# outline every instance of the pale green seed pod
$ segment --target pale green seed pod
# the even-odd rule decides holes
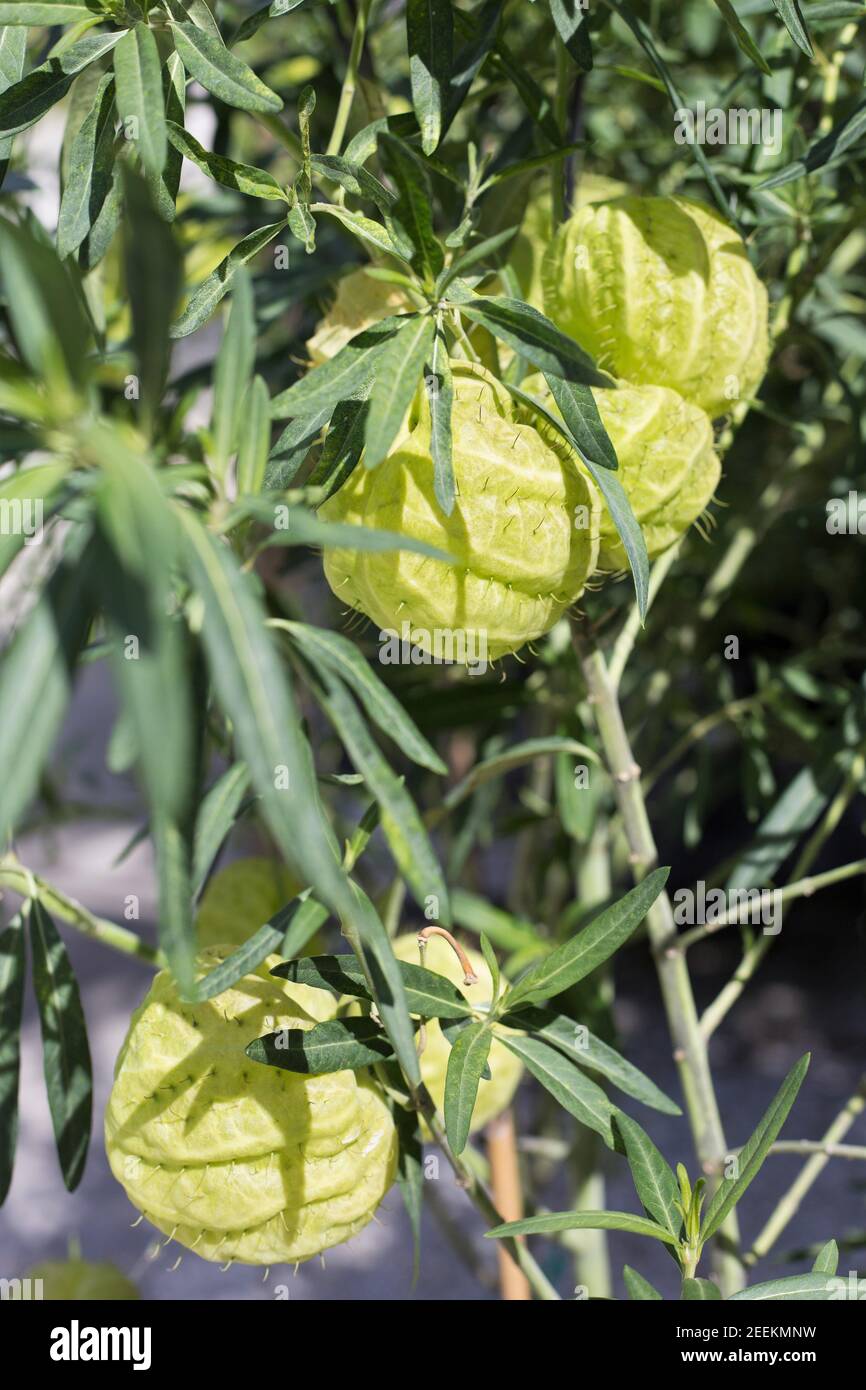
[[[543,258],[553,237],[553,211],[549,177],[546,176],[529,198],[519,231],[512,242],[508,260],[517,278],[523,299],[541,311],[545,311],[542,271]],[[578,182],[573,207],[575,211],[591,203],[614,198],[627,193],[627,185],[604,176],[583,173]]]
[[[668,386],[715,418],[729,412],[737,401],[754,395],[765,373],[769,351],[767,291],[753,269],[740,236],[715,210],[688,198],[627,196],[584,207],[561,226],[547,253],[542,270],[546,311],[554,322],[593,355],[601,367],[635,384]]]
[[[117,1062],[105,1119],[106,1148],[112,1171],[133,1203],[158,1229],[207,1260],[261,1265],[301,1262],[352,1237],[368,1223],[394,1178],[397,1154],[395,1124],[380,1088],[365,1072],[342,1071],[325,1075],[302,1075],[254,1062],[243,1051],[253,1039],[281,1029],[307,1029],[334,1016],[336,1004],[327,992],[280,980],[267,972],[280,958],[273,956],[215,999],[195,1005],[181,1001],[170,972],[160,972],[133,1018]],[[210,947],[197,958],[200,974],[219,964],[232,948]]]
[[[643,532],[650,560],[655,559],[672,545],[700,516],[714,496],[721,474],[721,465],[714,448],[713,428],[707,415],[668,388],[622,384],[616,389],[591,389],[619,462],[618,476]],[[618,571],[628,568],[627,556],[607,506],[602,507],[598,568],[603,571]],[[524,389],[543,403],[551,413],[559,414],[551,396],[546,396],[544,379],[536,375],[524,382]]]
[[[275,860],[262,857],[249,857],[232,862],[218,871],[210,880],[200,902],[196,919],[196,931],[199,947],[225,944],[240,945],[266,923],[300,891],[302,887],[285,866]]]
[[[401,288],[370,276],[364,269],[351,272],[338,281],[335,299],[306,344],[308,354],[312,365],[320,365],[334,356],[355,336],[390,315],[408,312],[414,307]]]
[[[454,363],[453,464],[458,493],[452,516],[446,517],[435,500],[429,424],[425,416],[409,421],[387,459],[372,471],[359,464],[343,487],[319,509],[323,519],[394,531],[439,548],[456,558],[452,565],[409,551],[370,552],[333,548],[324,550],[325,575],[335,594],[350,607],[362,611],[385,632],[400,633],[406,623],[414,644],[429,651],[435,633],[466,634],[454,644],[456,660],[462,647],[476,650],[480,638],[489,661],[515,651],[549,630],[583,590],[597,560],[599,504],[595,489],[568,457],[562,457],[533,426],[515,421],[507,393],[489,374]]]
[[[523,1074],[523,1064],[502,1042],[494,1037],[488,1059],[490,1079],[480,1081],[471,1123],[471,1132],[480,1129],[509,1106]],[[456,956],[446,941],[442,937],[432,936],[427,943],[424,962],[426,968],[446,977],[461,990],[470,1001],[488,1005],[492,996],[492,981],[490,972],[481,953],[470,949],[466,953],[479,981],[471,986],[465,985],[463,972]],[[443,1034],[438,1020],[428,1020],[426,1024],[426,1042],[420,1061],[422,1079],[439,1111],[443,1111],[446,1074],[451,1047]],[[395,955],[400,960],[416,964],[420,962],[417,935],[409,933],[398,937],[392,943]],[[422,1126],[425,1137],[429,1137],[426,1126]]]
[[[74,1258],[65,1260],[50,1260],[37,1265],[25,1277],[31,1281],[41,1281],[41,1297],[46,1301],[130,1301],[139,1299],[140,1295],[136,1286],[114,1265],[108,1262],[94,1262]]]

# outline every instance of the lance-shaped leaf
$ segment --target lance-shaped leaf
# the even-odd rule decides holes
[[[378,373],[382,353],[388,342],[405,324],[418,321],[418,315],[389,317],[356,335],[332,358],[309,372],[300,380],[272,399],[271,406],[273,418],[296,417],[307,418],[316,415],[328,406],[332,409],[337,402],[352,396]]]
[[[838,1267],[839,1257],[839,1249],[836,1241],[831,1239],[819,1251],[812,1268],[814,1273],[830,1275],[835,1275]]]
[[[114,52],[117,106],[128,139],[132,139],[146,171],[155,178],[162,174],[168,150],[160,56],[153,30],[147,25],[139,21],[119,42]]]
[[[229,289],[238,270],[249,262],[288,225],[284,219],[257,229],[239,242],[211,275],[193,292],[183,313],[173,325],[170,336],[176,340],[196,331],[210,317]]]
[[[742,22],[730,0],[714,0],[740,48],[765,75],[771,75],[771,69],[761,53],[751,35]]]
[[[365,444],[366,421],[369,410],[369,392],[372,388],[372,381],[359,391],[356,396],[338,403],[331,418],[318,462],[308,477],[308,487],[320,487],[324,490],[322,501],[334,494],[348,478],[360,460]]]
[[[455,21],[459,22],[466,41],[454,55],[444,122],[445,129],[451,124],[469,92],[476,76],[494,46],[505,0],[485,0],[472,17],[459,10],[454,12]]]
[[[616,1123],[625,1145],[626,1154],[637,1193],[648,1215],[669,1230],[673,1236],[678,1237],[682,1224],[682,1217],[677,1205],[681,1198],[679,1185],[672,1169],[641,1126],[621,1112],[616,1114]]]
[[[193,867],[194,891],[198,895],[223,842],[232,828],[242,804],[248,796],[250,784],[249,770],[243,762],[238,762],[224,772],[209,790],[201,802],[195,828]]]
[[[355,643],[339,634],[305,624],[287,621],[282,625],[315,666],[326,667],[348,685],[360,700],[369,718],[400,747],[405,754],[420,766],[442,775],[447,774],[447,767],[387,687],[375,674]]]
[[[255,933],[221,963],[206,974],[190,989],[188,997],[195,1001],[203,1001],[218,996],[256,968],[272,953],[292,954],[303,949],[328,918],[328,911],[313,899],[306,897],[294,899],[276,912],[269,922],[262,924]]]
[[[90,346],[88,328],[70,271],[61,262],[51,247],[37,240],[26,231],[3,219],[0,223],[0,270],[7,308],[16,344],[23,359],[39,377],[68,388],[68,383],[83,386],[87,375],[86,357]]]
[[[0,25],[21,26],[50,26],[75,23],[98,16],[103,12],[103,7],[99,0],[87,0],[87,3],[72,3],[68,0],[44,0],[32,4],[29,0],[11,0],[11,3],[0,3]]]
[[[367,1000],[372,997],[363,967],[355,954],[316,956],[287,961],[273,968],[270,973],[278,977],[313,987],[327,989],[336,995],[344,994]],[[411,1013],[430,1018],[462,1019],[471,1016],[471,1006],[463,994],[450,980],[416,964],[397,961],[403,981],[407,1005]]]
[[[252,283],[246,270],[241,269],[235,277],[231,304],[214,371],[214,396],[211,426],[213,441],[213,465],[218,476],[224,479],[230,458],[235,449],[244,398],[252,375],[255,354],[256,332]]]
[[[364,465],[371,469],[377,467],[386,457],[402,426],[419,384],[435,335],[435,320],[429,315],[405,323],[385,346],[378,361],[366,423]]]
[[[662,1295],[641,1275],[629,1265],[624,1265],[623,1270],[623,1278],[629,1297],[633,1301],[662,1301]]]
[[[456,1156],[462,1153],[468,1140],[479,1085],[486,1066],[492,1040],[492,1034],[488,1023],[473,1023],[462,1029],[452,1045],[448,1060],[444,1096],[444,1115],[448,1143]]]
[[[370,1017],[333,1020],[317,1024],[309,1030],[286,1029],[255,1040],[244,1050],[252,1060],[296,1073],[315,1075],[360,1068],[393,1057],[393,1049],[384,1029]]]
[[[242,404],[238,430],[236,471],[239,494],[255,495],[261,491],[267,467],[271,438],[270,398],[266,382],[260,375],[256,375],[250,383]]]
[[[522,301],[504,296],[476,296],[466,300],[460,298],[459,306],[462,314],[483,326],[546,374],[588,385],[610,386],[610,378],[598,369],[592,359],[573,340],[562,333],[540,312]]]
[[[282,109],[282,99],[262,82],[249,66],[226,48],[221,38],[189,22],[174,22],[172,26],[177,50],[187,71],[210,92],[228,105],[252,112],[275,112]]]
[[[486,1238],[499,1238],[506,1236],[557,1234],[569,1230],[592,1229],[622,1231],[654,1238],[673,1246],[678,1243],[668,1230],[646,1219],[626,1212],[606,1211],[585,1211],[548,1214],[505,1223],[486,1232]]]
[[[433,229],[431,188],[427,170],[411,147],[388,131],[381,131],[378,143],[380,157],[397,190],[397,201],[386,215],[386,222],[393,238],[431,289],[444,263],[444,253]]]
[[[788,32],[795,43],[808,57],[813,57],[813,48],[800,5],[797,0],[773,0],[774,5]]]
[[[653,1081],[616,1051],[594,1035],[578,1021],[550,1010],[528,1008],[511,1015],[505,1014],[500,1021],[504,1026],[526,1029],[561,1050],[580,1066],[598,1072],[626,1094],[663,1113],[678,1115],[682,1113],[680,1107],[655,1085]]]
[[[557,948],[525,974],[505,996],[505,1004],[508,1009],[554,996],[578,982],[611,956],[636,930],[663,889],[670,872],[668,867],[656,869],[618,902],[600,913],[590,924],[569,941]]]
[[[789,164],[758,185],[756,191],[762,192],[782,186],[829,165],[835,165],[847,151],[854,148],[866,135],[866,102],[862,102],[845,120],[837,124],[824,136],[813,143],[802,157]]]
[[[866,1287],[866,1281],[860,1280],[852,1294],[848,1282],[822,1273],[810,1273],[777,1279],[754,1285],[731,1295],[729,1301],[765,1301],[769,1302],[792,1301],[838,1301],[853,1297],[862,1300]]]
[[[178,52],[171,52],[163,68],[163,94],[166,130],[169,145],[163,171],[157,180],[151,180],[153,196],[160,215],[168,222],[174,221],[176,214],[175,204],[179,189],[184,156],[170,143],[169,126],[173,124],[177,130],[182,128],[186,105],[186,74]]]
[[[445,338],[438,326],[430,360],[430,374],[426,382],[431,428],[430,446],[434,467],[434,494],[444,514],[448,516],[452,515],[456,499],[456,484],[453,468],[453,443],[451,421],[453,398],[453,381]]]
[[[177,123],[170,120],[167,124],[168,139],[175,150],[193,163],[203,172],[219,184],[249,196],[271,201],[289,201],[287,192],[270,173],[257,167],[245,164],[207,150],[187,131]]]
[[[383,212],[392,208],[396,201],[396,195],[392,192],[362,165],[351,161],[345,157],[313,154],[310,161],[312,172],[325,179],[336,183],[355,196],[369,199]]]
[[[316,203],[314,211],[331,215],[361,241],[370,246],[378,253],[384,253],[397,259],[407,266],[411,260],[411,250],[400,245],[382,224],[360,213],[333,203]]]
[[[28,128],[67,93],[78,73],[114,48],[126,31],[121,30],[113,33],[86,36],[33,70],[0,94],[0,136],[12,136]]]
[[[577,65],[584,72],[591,72],[593,65],[593,52],[591,39],[589,33],[587,7],[584,0],[549,0],[550,12],[560,38]]]
[[[341,740],[352,763],[365,780],[366,786],[380,807],[382,828],[395,862],[422,910],[432,895],[439,901],[438,917],[444,923],[451,923],[447,886],[424,824],[404,781],[392,770],[373,739],[351,696],[339,678],[325,667],[313,688]]]
[[[332,414],[333,405],[327,405],[316,414],[310,417],[302,416],[290,422],[282,432],[270,452],[264,480],[264,490],[282,491],[290,485]]]
[[[20,1035],[26,962],[24,921],[21,914],[16,914],[0,934],[0,1204],[4,1203],[11,1181],[15,1155],[18,1125],[18,1097],[20,1058]]]
[[[124,166],[124,189],[127,215],[124,221],[124,256],[127,288],[132,316],[132,340],[139,367],[141,407],[145,428],[152,431],[170,367],[170,327],[181,286],[181,257],[171,228],[156,211],[151,192],[145,180]]]
[[[721,1291],[713,1281],[701,1278],[685,1278],[682,1283],[681,1297],[683,1301],[718,1301],[722,1299]]]
[[[48,1101],[62,1175],[68,1191],[74,1190],[82,1177],[87,1157],[92,1117],[92,1069],[86,1026],[76,979],[64,944],[51,918],[38,900],[31,902],[30,917],[34,983],[41,1025],[43,1048],[43,1065]]]
[[[804,1054],[789,1072],[765,1114],[737,1157],[736,1176],[723,1179],[713,1196],[706,1211],[701,1236],[705,1241],[720,1228],[729,1213],[738,1202],[758,1172],[784,1123],[796,1098],[809,1066],[811,1054]]]
[[[115,157],[115,107],[113,74],[104,74],[98,87],[91,107],[71,145],[57,228],[57,252],[62,259],[75,252],[87,236],[100,213],[111,189]]]
[[[0,28],[0,94],[18,82],[23,77],[27,51],[27,31],[25,27],[14,27],[10,26]],[[2,186],[8,168],[15,137],[0,138],[0,186]]]
[[[613,1147],[612,1118],[615,1112],[604,1091],[559,1051],[538,1038],[503,1035],[502,1040],[509,1049],[524,1062],[528,1069],[568,1113],[572,1115],[588,1128],[601,1135],[608,1147]]]
[[[441,137],[453,61],[453,16],[451,0],[407,0],[406,12],[407,36],[413,106],[421,133],[423,150],[428,155],[435,150]]]

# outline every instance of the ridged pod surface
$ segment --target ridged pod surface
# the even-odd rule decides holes
[[[664,387],[620,385],[615,389],[591,389],[619,462],[618,476],[643,532],[650,560],[655,559],[672,545],[704,511],[714,494],[721,476],[721,463],[714,449],[713,427],[705,412],[683,400],[677,393]],[[608,509],[602,506],[598,568],[603,571],[618,571],[628,568],[627,556]],[[527,392],[543,402],[552,414],[559,414],[551,396],[545,396],[545,380],[536,374],[523,384]],[[539,425],[544,434],[551,426]]]
[[[26,1277],[32,1281],[42,1281],[41,1297],[46,1301],[130,1301],[139,1299],[140,1295],[136,1286],[114,1265],[108,1262],[93,1262],[72,1258],[73,1259],[45,1261],[29,1271]]]
[[[225,944],[240,945],[250,937],[301,890],[301,886],[285,866],[275,860],[262,857],[248,857],[233,862],[218,871],[209,881],[199,905],[196,921],[198,946]]]
[[[410,419],[387,459],[373,471],[359,464],[341,489],[319,509],[323,519],[396,531],[454,555],[453,566],[409,551],[367,552],[333,548],[324,550],[325,574],[335,594],[352,608],[361,610],[383,630],[399,632],[407,621],[423,650],[432,631],[484,633],[490,661],[515,651],[550,628],[581,593],[596,564],[600,507],[595,489],[583,474],[550,446],[533,426],[515,420],[507,392],[482,369],[454,362],[453,463],[458,495],[452,516],[446,517],[435,500],[429,426],[423,412],[414,424]]]
[[[510,1104],[523,1073],[522,1063],[502,1042],[493,1038],[488,1060],[490,1080],[481,1079],[470,1131],[476,1131],[500,1114]],[[492,995],[492,982],[489,970],[481,953],[468,949],[466,953],[478,978],[478,984],[464,986],[464,976],[456,956],[443,938],[434,936],[427,941],[424,964],[427,968],[448,978],[473,1002],[488,1004]],[[437,1020],[429,1020],[426,1025],[427,1033],[426,1044],[421,1057],[422,1078],[440,1112],[443,1107],[446,1074],[451,1048]],[[413,933],[396,937],[392,944],[397,959],[415,964],[419,963],[418,939]]]
[[[199,1005],[181,1002],[169,971],[159,973],[133,1018],[117,1062],[105,1120],[106,1148],[112,1171],[132,1202],[158,1229],[207,1260],[261,1265],[301,1262],[352,1237],[368,1223],[394,1178],[397,1153],[394,1120],[379,1087],[365,1072],[342,1071],[325,1075],[302,1075],[255,1063],[243,1051],[253,1039],[281,1029],[307,1029],[334,1016],[335,1002],[327,992],[279,980],[267,972],[280,958],[273,956],[218,997]],[[201,972],[213,968],[230,953],[230,947],[211,947],[197,958]]]
[[[717,212],[702,204],[683,197],[642,197],[630,195],[584,207],[560,227],[545,256],[542,273],[546,311],[554,322],[592,354],[603,368],[636,384],[668,386],[715,418],[730,411],[736,400],[752,396],[763,378],[768,358],[768,293],[750,264],[742,238]]]
[[[541,312],[545,310],[542,273],[543,257],[553,235],[552,195],[550,190],[549,177],[545,178],[529,198],[518,233],[511,244],[509,263],[516,275],[523,298]],[[588,204],[617,197],[627,192],[627,184],[603,176],[585,173],[579,178],[573,207],[575,211]]]

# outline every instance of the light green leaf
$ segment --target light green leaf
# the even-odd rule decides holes
[[[132,341],[138,363],[140,378],[140,403],[145,430],[152,433],[168,374],[171,355],[169,332],[181,285],[181,256],[172,231],[156,210],[151,192],[145,180],[125,165],[123,169],[126,216],[124,220],[124,258],[127,290],[132,316]]]
[[[378,372],[382,353],[389,340],[407,323],[417,321],[418,315],[389,317],[358,334],[329,360],[316,367],[297,382],[271,400],[272,418],[315,416],[328,405],[333,409],[337,402],[355,395]]]
[[[723,1298],[717,1285],[710,1280],[701,1278],[685,1278],[682,1283],[682,1301],[719,1301]]]
[[[435,335],[435,321],[430,315],[409,320],[390,339],[381,354],[370,399],[370,407],[366,422],[364,464],[369,470],[377,467],[386,457],[403,423],[418,387]]]
[[[238,243],[210,276],[193,292],[185,309],[179,319],[173,324],[170,336],[174,339],[182,338],[193,332],[209,319],[229,288],[239,268],[247,264],[288,225],[284,219],[255,230]]]
[[[213,465],[218,477],[225,478],[230,457],[234,453],[241,420],[241,409],[252,374],[255,356],[256,332],[252,283],[246,270],[241,267],[234,278],[232,298],[225,330],[214,370],[214,398],[211,425],[213,440]]]
[[[627,1264],[623,1269],[623,1279],[631,1301],[662,1301],[662,1295],[641,1275]]]
[[[166,125],[160,56],[152,29],[140,21],[120,41],[114,50],[114,64],[117,106],[127,140],[132,140],[145,170],[152,176],[158,178],[164,169],[167,153]]]
[[[112,33],[86,36],[33,70],[0,94],[0,135],[12,136],[28,128],[67,93],[78,72],[113,49],[127,31],[122,30]]]
[[[271,201],[289,201],[286,191],[270,173],[257,167],[238,162],[207,150],[182,127],[170,120],[167,124],[168,139],[175,150],[193,163],[203,172],[221,185],[249,196]]]
[[[97,0],[89,0],[89,3],[71,3],[67,0],[41,0],[41,3],[31,3],[27,0],[12,0],[12,3],[0,3],[0,25],[19,26],[52,26],[78,22],[99,15],[104,8]]]
[[[502,1034],[501,1041],[523,1061],[529,1070],[554,1097],[563,1108],[588,1128],[601,1135],[608,1147],[613,1147],[611,1120],[615,1112],[604,1091],[559,1051],[538,1038]]]
[[[404,254],[385,227],[380,223],[359,213],[336,204],[316,203],[314,207],[314,211],[328,214],[336,219],[350,232],[378,252],[387,254],[409,265],[409,256]]]
[[[798,0],[773,0],[775,7],[785,26],[798,48],[811,58],[813,54],[813,49],[809,35]]]
[[[813,1272],[805,1274],[772,1280],[743,1289],[731,1295],[729,1301],[841,1301],[850,1296],[847,1282],[827,1274]],[[858,1285],[858,1299],[862,1299],[865,1281],[861,1280]]]
[[[713,0],[723,16],[726,24],[734,36],[739,47],[765,75],[771,75],[771,68],[761,53],[749,32],[745,27],[730,0]]]
[[[52,248],[3,218],[0,222],[0,272],[15,340],[24,360],[38,376],[63,390],[68,390],[69,384],[83,385],[87,372],[86,358],[90,345],[88,328],[70,271],[62,264]]]
[[[271,437],[270,398],[266,382],[257,374],[251,382],[241,407],[237,459],[237,485],[240,494],[256,494],[261,491],[267,466]]]
[[[812,1268],[812,1273],[835,1275],[838,1267],[839,1253],[837,1242],[831,1239],[822,1248],[817,1255]]]
[[[664,1228],[644,1218],[624,1212],[597,1211],[559,1213],[539,1216],[502,1224],[486,1232],[486,1238],[498,1238],[508,1236],[556,1234],[570,1230],[591,1229],[623,1231],[657,1239],[670,1245],[677,1243],[674,1237]]]
[[[437,326],[430,364],[430,376],[426,382],[431,426],[430,448],[434,466],[434,495],[445,516],[452,515],[456,499],[456,483],[453,470],[453,447],[451,421],[453,398],[453,382],[446,341],[441,331]]]
[[[199,893],[223,842],[235,823],[238,812],[249,791],[250,781],[248,769],[242,761],[224,771],[202,800],[197,819],[195,832],[193,866],[194,894]]]

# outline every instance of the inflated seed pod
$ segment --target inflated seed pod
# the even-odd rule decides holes
[[[88,1261],[78,1258],[71,1258],[66,1260],[48,1260],[36,1266],[28,1272],[26,1279],[41,1282],[40,1296],[46,1301],[130,1301],[139,1299],[140,1295],[136,1286],[113,1263]]]
[[[390,315],[408,312],[414,307],[400,287],[374,278],[362,269],[351,272],[338,281],[335,299],[318,325],[315,333],[305,345],[312,365],[320,365],[337,354],[354,336]]]
[[[471,1132],[476,1131],[498,1115],[510,1104],[523,1073],[522,1063],[502,1042],[493,1038],[488,1059],[490,1079],[481,1079],[471,1124]],[[442,937],[432,936],[427,943],[424,963],[427,968],[448,978],[473,1002],[489,1004],[492,993],[492,982],[489,970],[481,953],[470,949],[465,951],[479,982],[466,987],[460,964],[447,942]],[[429,1020],[426,1025],[426,1042],[420,1061],[422,1078],[440,1112],[443,1107],[446,1074],[451,1047],[441,1030],[438,1020]],[[397,959],[415,964],[419,963],[418,939],[414,933],[396,937],[392,944]]]
[[[546,255],[542,271],[546,312],[562,330],[570,335],[614,375],[637,384],[668,386],[715,418],[730,411],[736,401],[753,395],[765,374],[769,350],[767,291],[751,266],[740,234],[712,209],[688,198],[626,196],[584,207],[560,227]]]
[[[300,891],[302,886],[281,862],[263,857],[248,857],[233,862],[218,871],[210,880],[200,902],[196,919],[197,940],[200,946],[223,944],[240,945],[266,923]]]
[[[334,1015],[336,1004],[327,992],[281,980],[268,974],[279,958],[273,955],[217,998],[198,1004],[182,1002],[169,971],[159,973],[133,1018],[117,1062],[105,1119],[106,1148],[111,1169],[132,1202],[154,1226],[207,1260],[262,1264],[302,1261],[354,1236],[368,1223],[394,1178],[397,1152],[394,1122],[379,1086],[364,1072],[342,1071],[325,1075],[302,1075],[254,1062],[243,1051],[253,1039],[281,1029],[308,1029]],[[208,947],[197,959],[201,973],[221,963],[231,947]]]
[[[452,515],[445,517],[435,498],[429,424],[424,412],[409,420],[387,459],[372,471],[359,464],[343,487],[319,509],[323,518],[398,532],[446,551],[456,559],[452,565],[409,551],[372,552],[333,548],[324,550],[325,575],[335,594],[350,607],[362,611],[386,632],[410,631],[412,644],[431,652],[438,634],[456,634],[455,653],[484,646],[486,657],[494,661],[548,631],[581,593],[596,564],[600,507],[594,487],[567,456],[563,457],[530,423],[519,423],[513,416],[507,391],[488,374],[455,362],[454,404],[452,414],[453,464],[458,496]]]
[[[553,237],[552,195],[547,175],[529,198],[520,228],[511,245],[509,263],[515,273],[523,298],[540,311],[545,310],[542,271],[543,259]],[[583,173],[578,182],[573,207],[575,211],[591,203],[613,198],[626,193],[627,185],[603,176]]]
[[[618,475],[634,514],[642,528],[650,560],[663,553],[696,521],[712,499],[721,477],[721,465],[714,448],[713,428],[708,416],[669,388],[621,384],[615,389],[591,389],[619,462]],[[603,505],[600,527],[599,570],[616,571],[628,568],[627,556],[609,512]],[[543,402],[552,413],[558,413],[541,377],[534,375],[523,384],[526,391]],[[537,427],[545,434],[552,427],[541,424]]]

